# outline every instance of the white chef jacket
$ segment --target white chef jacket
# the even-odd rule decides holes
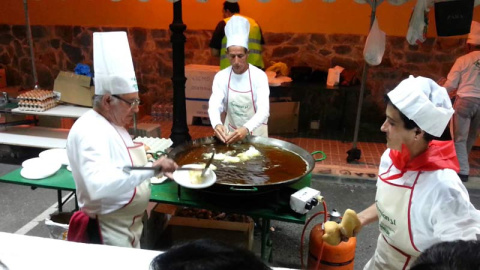
[[[230,80],[230,88],[240,91],[249,91],[251,82],[253,98],[257,110],[254,116],[243,125],[245,127],[251,132],[262,124],[267,122],[269,115],[269,96],[270,92],[268,83],[268,79],[265,73],[260,69],[250,64],[249,63],[250,77],[248,70],[241,74],[235,74],[230,66],[220,71],[215,75],[212,87],[212,94],[209,100],[209,105],[208,112],[211,124],[214,129],[217,124],[222,124],[221,117],[221,113],[226,110],[229,78]]]
[[[467,97],[471,97],[480,98],[480,51],[473,51],[469,53],[460,57],[456,60],[449,73],[447,77],[447,81],[445,82],[444,86],[449,92],[453,90],[458,88],[457,95],[462,98]]]
[[[67,141],[67,153],[76,187],[76,191],[79,207],[90,216],[110,213],[122,207],[132,199],[136,186],[153,176],[154,171],[133,171],[129,173],[123,172],[123,166],[133,166],[126,146],[132,146],[133,142],[124,127],[115,126],[94,110],[90,110],[78,119],[70,130]]]
[[[476,210],[470,202],[468,192],[454,170],[446,169],[433,171],[423,172],[422,171],[414,188],[411,202],[410,215],[412,233],[415,246],[421,251],[423,251],[434,244],[444,241],[465,240],[476,240],[478,235],[480,235],[480,211]],[[400,173],[400,171],[392,165],[392,161],[389,155],[391,149],[387,149],[382,156],[379,168],[379,172],[386,172],[391,165],[390,173],[383,175],[386,177]],[[412,186],[417,176],[418,171],[406,171],[402,178],[391,180],[392,184]]]

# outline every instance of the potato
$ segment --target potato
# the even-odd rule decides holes
[[[205,179],[205,175],[202,177],[201,175],[202,171],[196,171],[193,170],[189,171],[189,177],[190,181],[192,184],[196,184],[198,185],[203,183]]]

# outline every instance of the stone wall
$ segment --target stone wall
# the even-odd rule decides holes
[[[172,73],[172,53],[169,30],[133,28],[86,27],[76,26],[32,26],[32,32],[36,66],[40,87],[52,90],[54,80],[60,70],[73,71],[77,63],[83,63],[92,66],[92,33],[96,31],[111,31],[115,30],[128,31],[131,49],[142,101],[146,104],[147,113],[154,102],[164,100],[170,103],[173,97],[171,77]],[[397,83],[410,74],[420,75],[437,79],[447,74],[456,57],[462,54],[465,40],[456,38],[430,38],[418,46],[410,46],[403,37],[387,37],[386,51],[382,63],[378,66],[369,68],[368,73],[363,120],[379,121],[384,116],[378,111],[383,111],[383,95],[387,89],[392,89]],[[360,79],[364,63],[362,54],[366,36],[331,34],[266,33],[264,35],[265,43],[263,56],[267,67],[272,62],[282,61],[289,66],[309,66],[317,70],[325,71],[330,67],[337,65],[356,71]],[[0,68],[6,68],[8,86],[20,86],[26,89],[33,87],[33,80],[29,49],[24,25],[0,25]],[[207,30],[186,30],[185,60],[186,64],[203,64],[216,65],[219,60],[211,56],[208,44],[213,31]]]

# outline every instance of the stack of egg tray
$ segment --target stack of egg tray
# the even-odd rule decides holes
[[[54,96],[53,91],[49,90],[45,90],[35,89],[21,94],[17,97],[19,100],[18,106],[19,110],[23,111],[42,112],[52,108],[56,106],[56,102]]]

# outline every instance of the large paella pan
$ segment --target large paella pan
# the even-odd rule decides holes
[[[240,143],[227,146],[214,137],[207,137],[191,141],[176,147],[168,155],[180,165],[195,163],[205,163],[210,157],[212,150],[215,150],[215,157],[212,164],[215,168],[215,172],[217,176],[216,186],[223,186],[235,189],[262,188],[276,187],[287,184],[291,184],[301,179],[313,170],[315,161],[310,153],[298,146],[288,142],[276,139],[253,136],[248,136]],[[252,150],[252,147],[260,153],[248,159],[237,160],[236,158],[247,152]]]

